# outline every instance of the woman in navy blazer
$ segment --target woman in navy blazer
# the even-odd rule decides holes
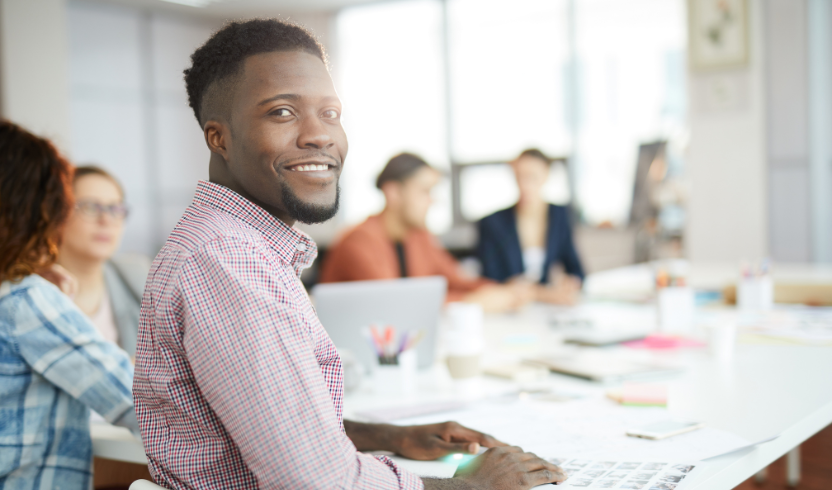
[[[537,284],[535,297],[540,301],[555,303],[574,303],[577,299],[584,272],[572,238],[571,225],[566,207],[554,205],[545,201],[542,194],[543,187],[548,177],[550,161],[540,150],[533,149],[525,151],[511,164],[517,180],[520,196],[517,204],[483,218],[478,224],[479,232],[478,255],[483,267],[483,276],[502,282],[522,277]],[[554,264],[561,264],[568,277],[551,285],[550,270]]]

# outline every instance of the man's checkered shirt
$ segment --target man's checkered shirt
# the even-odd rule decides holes
[[[194,199],[157,256],[149,273],[142,304],[134,388],[135,403],[151,472],[158,484],[170,489],[337,488],[374,489],[422,489],[422,481],[384,458],[359,453],[344,432],[342,418],[343,383],[341,362],[335,348],[318,319],[298,276],[318,254],[313,241],[231,190],[212,183],[200,182]]]

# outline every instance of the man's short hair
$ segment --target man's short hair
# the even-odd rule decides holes
[[[213,117],[218,113],[226,115],[230,108],[231,97],[237,77],[241,72],[244,62],[248,57],[262,53],[281,51],[303,51],[318,57],[326,64],[326,54],[324,49],[311,32],[299,25],[286,21],[272,18],[230,22],[218,31],[191,55],[192,66],[183,72],[190,105],[201,127],[209,117]]]
[[[423,158],[411,153],[402,153],[391,158],[377,178],[376,185],[377,189],[382,189],[383,185],[388,182],[402,182],[406,180],[418,170],[424,167],[432,168]]]
[[[553,160],[547,156],[540,150],[536,148],[530,148],[521,152],[517,159],[518,160],[525,157],[530,157],[539,159],[548,164],[551,164]]]

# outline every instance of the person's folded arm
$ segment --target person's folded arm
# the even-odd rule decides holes
[[[241,453],[244,460],[263,488],[423,488],[419,477],[398,469],[389,459],[384,461],[359,453],[343,431],[321,368],[315,356],[315,344],[308,326],[289,296],[287,284],[281,284],[268,262],[272,260],[250,243],[226,239],[209,243],[185,264],[178,288],[181,292],[184,312],[184,345],[191,368],[200,390]],[[274,289],[288,292],[274,297]]]
[[[43,287],[31,287],[19,289],[3,299],[12,313],[11,323],[18,352],[31,368],[50,382],[98,413],[109,422],[124,426],[138,433],[138,426],[135,419],[131,389],[132,379],[132,366],[126,353],[115,345],[105,340],[69,298],[43,279]]]

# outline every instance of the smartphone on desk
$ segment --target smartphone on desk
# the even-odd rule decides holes
[[[655,440],[659,440],[699,429],[704,427],[704,423],[698,422],[684,422],[667,420],[665,421],[649,424],[640,428],[630,429],[625,433],[629,436]]]

